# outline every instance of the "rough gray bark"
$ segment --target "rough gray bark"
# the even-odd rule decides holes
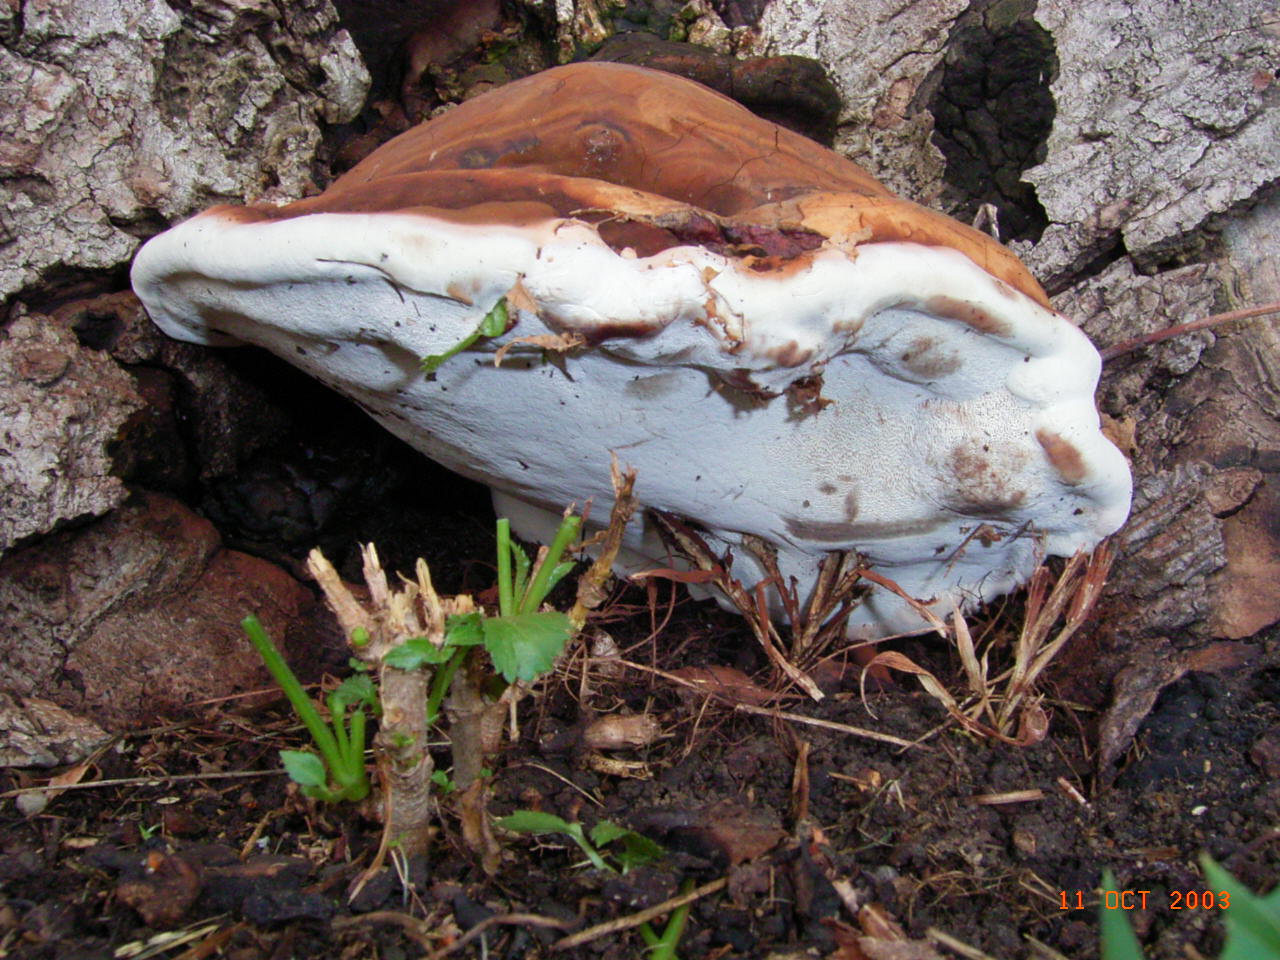
[[[319,121],[343,122],[356,116],[370,80],[347,33],[336,28],[336,15],[329,0],[277,3],[266,0],[102,0],[98,2],[29,2],[0,22],[0,245],[8,248],[0,262],[0,298],[6,298],[57,270],[109,270],[127,262],[150,221],[178,219],[214,202],[266,196],[297,197],[309,187],[320,134]]]
[[[880,180],[900,195],[926,204],[936,200],[942,189],[943,160],[940,152],[930,141],[934,118],[912,104],[922,84],[946,53],[946,43],[954,21],[971,5],[965,0],[932,0],[915,3],[889,0],[849,3],[845,0],[775,0],[766,7],[759,24],[758,52],[809,56],[823,63],[845,102],[836,141],[836,149],[867,167]]]
[[[1210,3],[1172,3],[1167,0],[1039,0],[1035,16],[1055,41],[1061,70],[1051,89],[1058,108],[1044,162],[1028,172],[1051,223],[1027,260],[1043,281],[1051,288],[1120,242],[1143,268],[1194,252],[1202,232],[1218,216],[1250,202],[1280,177],[1280,111],[1275,66],[1280,49],[1280,14],[1264,0],[1222,0]]]
[[[106,448],[132,413],[143,405],[131,378],[104,354],[82,348],[72,333],[35,314],[16,321],[0,334],[0,470],[0,554],[23,538],[48,531],[64,520],[102,515],[123,501],[127,493],[120,480],[111,475],[113,464]]]
[[[95,724],[64,709],[51,701],[35,697],[18,697],[0,692],[0,767],[16,766],[48,768],[79,761],[110,739],[110,735]]]
[[[1280,508],[1280,323],[1274,317],[1192,334],[1107,363],[1099,393],[1102,410],[1119,422],[1122,434],[1132,430],[1136,487],[1133,516],[1119,538],[1127,556],[1114,570],[1112,593],[1130,601],[1111,624],[1127,635],[1183,632],[1191,636],[1248,637],[1280,618],[1280,532],[1274,527]],[[1235,217],[1219,250],[1202,263],[1149,276],[1138,275],[1127,258],[1057,298],[1054,305],[1079,321],[1103,345],[1222,310],[1280,299],[1275,258],[1280,251],[1280,203],[1271,202]]]

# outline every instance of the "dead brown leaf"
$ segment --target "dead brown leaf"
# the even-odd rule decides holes
[[[494,355],[494,367],[500,366],[509,350],[518,345],[527,344],[558,353],[563,353],[584,345],[587,341],[578,334],[540,334],[515,338],[502,345]]]
[[[506,297],[509,307],[515,310],[538,315],[538,305],[524,285],[522,279],[517,279],[515,283],[507,293]]]
[[[756,705],[763,705],[776,701],[781,695],[754,682],[743,672],[734,668],[720,665],[681,667],[669,672],[671,676],[694,688],[731,703],[744,703]]]

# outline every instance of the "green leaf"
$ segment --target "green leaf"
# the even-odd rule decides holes
[[[290,779],[304,787],[327,788],[327,771],[321,758],[312,753],[303,751],[281,750],[279,753],[280,759]]]
[[[445,771],[437,769],[431,775],[431,782],[437,786],[443,793],[448,794],[456,791],[457,785],[449,776]]]
[[[483,619],[484,645],[489,653],[495,668],[509,684],[518,680],[528,682],[550,669],[572,633],[572,624],[565,614],[555,611],[519,614]]]
[[[450,647],[443,645],[438,646],[425,637],[414,637],[391,649],[383,658],[384,665],[401,670],[414,670],[425,664],[435,665],[447,661],[452,655],[453,651]]]
[[[586,838],[581,824],[569,822],[555,815],[540,811],[522,810],[496,821],[499,827],[516,832],[537,834],[558,833],[568,836],[582,851],[597,869],[610,873],[614,872]]]
[[[446,620],[446,629],[444,641],[446,646],[457,647],[475,646],[483,642],[482,614],[474,613],[449,616]]]
[[[366,628],[362,627],[357,627],[352,632],[350,639],[351,644],[358,648],[366,646],[370,641],[370,637]]]
[[[525,595],[528,575],[531,568],[531,563],[530,559],[523,549],[514,542],[510,542],[510,550],[515,566],[513,578],[513,587],[512,594],[517,606]],[[518,608],[510,612],[516,614]],[[507,611],[502,611],[505,616]]]
[[[447,360],[471,346],[482,337],[492,337],[500,335],[506,330],[509,317],[505,299],[500,299],[483,319],[475,330],[441,354],[428,355],[421,358],[421,368],[425,374],[431,375]]]
[[[636,867],[662,859],[666,854],[665,848],[646,836],[609,821],[599,821],[591,832],[591,841],[601,847],[620,840],[622,849],[613,853],[624,873]]]
[[[587,839],[580,823],[569,823],[565,832],[575,842],[595,868],[602,871],[612,873],[616,872],[608,865],[600,854]]]
[[[550,593],[559,582],[577,566],[577,560],[566,560],[556,565],[553,569],[547,583],[544,595]]]
[[[1265,957],[1280,957],[1280,886],[1264,897],[1257,896],[1209,857],[1205,855],[1200,859],[1206,879],[1215,892],[1225,891],[1230,897],[1230,906],[1224,910],[1227,937],[1219,960],[1252,960]]]
[[[377,693],[371,677],[366,674],[358,674],[347,678],[341,683],[335,692],[336,699],[341,705],[360,704],[365,704],[371,707],[375,706],[377,702]]]
[[[499,818],[496,822],[499,827],[513,832],[537,834],[554,833],[569,833],[570,824],[559,816],[541,811],[529,810],[519,810],[505,817]]]
[[[626,828],[607,820],[601,820],[591,829],[590,838],[593,843],[598,846],[604,846],[624,836],[631,831]]]
[[[509,319],[508,309],[505,297],[498,301],[481,322],[478,332],[483,336],[492,338],[500,335],[506,331]]]
[[[627,831],[622,838],[623,849],[614,855],[624,874],[635,868],[659,861],[666,856],[666,850],[661,845],[649,838],[634,831]]]
[[[533,578],[527,588],[521,587],[517,592],[516,613],[528,613],[537,611],[551,588],[551,579],[555,571],[559,569],[563,555],[577,535],[581,525],[581,518],[573,515],[564,517]]]
[[[1142,960],[1143,954],[1139,943],[1128,921],[1126,911],[1106,908],[1104,896],[1099,906],[1102,960]],[[1102,875],[1102,887],[1104,891],[1117,889],[1114,874],[1108,868]]]

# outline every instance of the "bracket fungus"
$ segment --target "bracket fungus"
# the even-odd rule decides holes
[[[1045,294],[1017,259],[993,240],[940,214],[895,197],[858,166],[692,82],[630,65],[587,63],[553,69],[473,99],[387,143],[318,196],[281,206],[216,207],[149,241],[133,265],[133,285],[155,322],[174,337],[207,344],[257,343],[353,399],[388,429],[443,465],[491,486],[498,510],[529,538],[546,537],[564,503],[593,498],[598,510],[611,502],[610,455],[637,467],[640,503],[697,521],[714,547],[737,547],[748,534],[775,546],[780,570],[805,588],[826,552],[852,550],[940,614],[1002,594],[1024,581],[1043,557],[1088,549],[1123,524],[1132,489],[1125,457],[1101,434],[1093,394],[1100,368],[1098,353],[1078,329],[1051,309]],[[927,629],[917,611],[878,587],[851,618],[851,634],[871,638]],[[424,376],[421,358],[449,353],[505,300],[506,331],[480,340]],[[665,551],[640,518],[634,520],[620,567],[651,566]],[[749,551],[735,548],[735,573],[748,584],[759,569]]]

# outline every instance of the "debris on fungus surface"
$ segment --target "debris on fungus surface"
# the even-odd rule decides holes
[[[565,503],[592,498],[602,514],[611,501],[610,455],[637,468],[640,503],[696,521],[713,547],[735,548],[747,534],[774,545],[781,574],[808,584],[826,552],[853,550],[939,614],[1002,594],[1024,581],[1043,558],[1090,548],[1125,521],[1132,487],[1125,457],[1101,434],[1093,396],[1101,360],[1083,333],[1050,308],[1044,292],[1016,258],[988,236],[891,194],[855,164],[688,80],[633,66],[591,62],[553,69],[478,97],[386,144],[317,197],[280,207],[216,207],[149,241],[134,262],[133,285],[154,320],[172,336],[205,344],[257,343],[355,400],[388,429],[436,460],[493,488],[497,508],[525,537],[546,539]],[[918,611],[878,587],[851,617],[851,634],[871,638],[927,629]],[[642,517],[636,517],[619,567],[651,567],[665,552]],[[420,358],[447,354],[505,300],[506,331],[480,339],[424,376]],[[750,552],[734,548],[736,576],[749,584],[759,571]]]

